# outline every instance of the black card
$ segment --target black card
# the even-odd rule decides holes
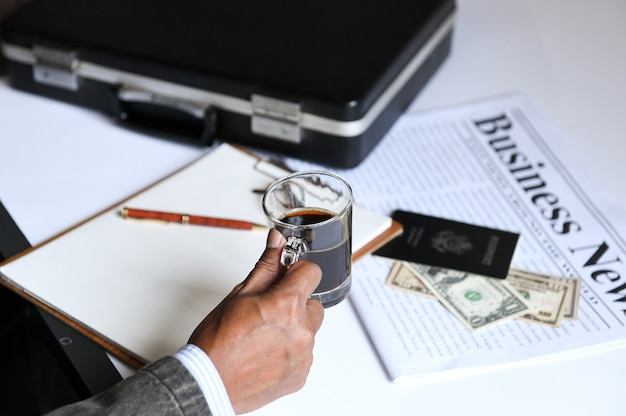
[[[401,260],[458,270],[503,279],[507,276],[511,261],[519,236],[518,234],[404,211],[395,211],[392,218],[401,223],[404,229],[402,235],[394,239],[378,250],[373,253],[376,255]]]

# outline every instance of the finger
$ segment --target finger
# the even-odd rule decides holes
[[[321,268],[316,264],[309,261],[301,260],[292,265],[284,275],[282,279],[273,286],[272,289],[278,292],[295,290],[301,294],[301,298],[304,302],[307,300],[320,283],[322,276]]]
[[[286,241],[280,232],[274,229],[270,229],[266,242],[266,247],[258,262],[245,280],[240,286],[238,293],[245,294],[262,292],[268,289],[276,281],[282,276],[282,268],[280,260],[282,249]]]
[[[317,332],[321,327],[323,320],[325,311],[323,305],[319,300],[315,299],[308,299],[306,305],[309,317],[309,320],[315,332]]]

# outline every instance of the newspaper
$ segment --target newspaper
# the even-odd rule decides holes
[[[511,267],[538,273],[581,279],[578,319],[564,320],[557,329],[515,319],[474,334],[435,300],[409,294],[383,285],[392,265],[387,259],[369,256],[353,266],[353,287],[350,298],[385,366],[391,379],[397,382],[430,374],[517,365],[533,360],[550,359],[626,344],[626,245],[622,233],[626,228],[619,216],[609,219],[604,212],[617,212],[609,201],[590,180],[584,167],[570,152],[566,141],[527,97],[521,94],[512,94],[462,106],[403,116],[364,162],[354,169],[336,171],[352,184],[357,203],[386,214],[399,209],[521,233]],[[288,160],[294,169],[311,168],[311,164]]]

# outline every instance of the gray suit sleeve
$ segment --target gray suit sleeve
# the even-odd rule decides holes
[[[175,357],[165,357],[142,368],[134,375],[122,381],[105,391],[86,400],[63,407],[49,413],[48,416],[84,415],[184,415],[212,415],[204,396],[193,377],[183,365]]]

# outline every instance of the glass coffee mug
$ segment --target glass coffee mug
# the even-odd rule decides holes
[[[321,282],[311,296],[321,302],[325,308],[332,306],[342,301],[349,293],[351,287],[352,193],[350,185],[338,175],[323,171],[301,171],[277,180],[269,186],[265,192],[262,205],[270,226],[280,231],[287,240],[280,259],[284,267],[288,267],[300,259],[305,259],[316,263],[321,267],[323,274]]]

